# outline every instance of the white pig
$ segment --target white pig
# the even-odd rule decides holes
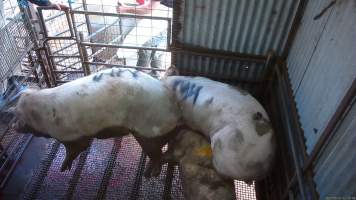
[[[105,138],[132,133],[136,138],[153,162],[157,161],[159,163],[161,148],[166,141],[161,139],[166,137],[180,126],[180,116],[178,106],[171,93],[160,81],[142,72],[132,69],[116,68],[112,68],[70,82],[54,88],[35,90],[30,89],[26,90],[22,93],[16,106],[15,113],[17,120],[15,127],[18,131],[23,132],[29,131],[37,135],[55,138],[61,142],[66,146],[67,155],[62,167],[62,171],[71,167],[72,160],[76,158],[79,153],[89,146],[89,142],[91,138]]]
[[[215,168],[220,174],[230,178],[247,181],[261,178],[267,173],[271,165],[273,159],[275,146],[272,127],[268,115],[260,103],[252,96],[245,91],[229,85],[201,77],[169,76],[162,80],[175,94],[181,107],[183,118],[186,124],[193,129],[202,133],[210,139],[213,153],[213,164]]]

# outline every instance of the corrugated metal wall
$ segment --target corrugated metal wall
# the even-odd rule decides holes
[[[355,168],[356,170],[356,157],[355,153],[356,139],[356,105],[355,101],[354,104],[335,134],[336,136],[332,139],[317,163],[315,170],[315,177],[314,179],[317,184],[317,189],[320,195],[320,199],[325,199],[326,196],[333,197],[350,197],[356,195],[355,191],[356,175]]]
[[[294,0],[274,0],[270,1],[250,0],[185,0],[182,5],[183,9],[181,21],[182,25],[182,31],[179,37],[179,41],[183,43],[213,49],[252,54],[259,55],[266,55],[269,50],[273,49],[280,55],[282,51],[299,2]]]
[[[291,50],[287,61],[291,80],[298,107],[302,125],[304,130],[307,142],[308,152],[310,152],[317,141],[326,125],[335,111],[346,91],[350,86],[356,74],[356,1],[350,0],[339,0],[332,6],[318,19],[312,19],[316,16],[332,1],[318,0],[313,0],[308,3],[302,22]]]
[[[191,46],[237,53],[266,56],[269,50],[274,50],[278,56],[282,54],[299,2],[295,0],[274,0],[270,1],[250,0],[177,0],[179,5],[178,10],[179,16],[177,20],[181,28],[178,33],[172,32],[178,35],[177,42],[184,45],[186,44]],[[219,59],[210,59],[206,57],[198,56],[190,56],[189,54],[177,53],[176,66],[181,69],[203,74],[212,74],[217,73],[222,76],[237,80],[250,80],[254,81],[259,80],[263,77],[265,71],[263,62],[241,62],[237,60]]]
[[[306,139],[307,149],[310,154],[340,103],[356,76],[356,1],[352,0],[313,0],[308,3],[299,29],[287,60],[291,80],[300,116],[300,118]],[[336,131],[333,137],[322,152],[320,157],[314,163],[314,180],[321,199],[328,197],[349,197],[356,195],[355,185],[356,177],[356,156],[355,152],[356,140],[355,129],[356,131],[356,107],[354,104],[351,110]]]

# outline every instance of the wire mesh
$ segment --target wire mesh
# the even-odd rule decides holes
[[[88,58],[85,62],[90,62],[90,68],[93,73],[109,67],[98,64],[103,63],[125,66],[149,68],[160,69],[164,70],[170,66],[171,62],[170,52],[168,51],[171,35],[170,36],[172,9],[152,0],[153,3],[143,9],[141,5],[134,6],[131,1],[121,1],[122,7],[129,8],[130,11],[124,10],[119,11],[117,2],[112,1],[94,0],[82,0],[71,3],[72,10],[71,18],[64,11],[41,10],[40,14],[45,35],[48,39],[56,39],[56,42],[51,41],[47,42],[48,51],[53,61],[52,63],[57,82],[61,83],[78,78],[83,76],[83,62],[85,58],[80,53],[79,48],[85,48]],[[70,54],[79,58],[66,58],[59,59],[54,57],[64,56],[62,54]],[[83,34],[83,40],[78,41],[79,33]],[[154,72],[151,74],[159,77],[161,73]],[[68,37],[67,41],[58,37]]]

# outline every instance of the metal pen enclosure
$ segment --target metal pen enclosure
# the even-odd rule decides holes
[[[55,12],[48,16],[46,7],[38,7],[39,18],[34,20],[40,24],[42,36],[38,36],[42,42],[29,57],[39,75],[33,75],[36,79],[50,87],[70,81],[107,67],[117,66],[134,68],[149,71],[164,71],[165,67],[161,68],[127,65],[123,62],[117,62],[113,57],[118,48],[172,52],[172,64],[176,65],[184,75],[201,75],[232,84],[236,84],[248,90],[262,102],[270,114],[276,133],[278,144],[278,153],[274,168],[266,179],[255,184],[257,199],[317,199],[310,161],[314,165],[306,151],[305,141],[294,99],[293,93],[284,59],[289,51],[297,26],[306,5],[306,1],[279,0],[267,1],[232,0],[212,1],[194,0],[190,1],[175,0],[173,18],[152,16],[136,16],[90,10],[90,6],[83,0],[80,4],[71,4],[72,12]],[[75,169],[67,173],[61,179],[55,179],[64,151],[58,142],[51,142],[41,162],[34,171],[34,175],[24,195],[26,199],[39,198],[45,199],[52,196],[45,196],[59,190],[64,194],[55,197],[79,198],[78,194],[86,191],[87,198],[121,197],[133,199],[152,198],[168,198],[179,199],[183,198],[178,169],[170,165],[166,166],[160,177],[152,181],[144,179],[142,175],[147,159],[130,136],[117,140],[95,141],[90,149],[82,154],[78,160]],[[150,46],[126,45],[122,43],[124,39],[121,35],[125,32],[122,27],[135,25],[130,24],[138,18],[162,21],[166,24],[166,46]],[[12,172],[23,154],[17,152],[8,154],[2,153],[1,158],[5,155],[16,160],[10,168]],[[96,15],[104,18],[104,26],[94,29],[91,21]],[[317,163],[316,169],[330,171],[324,167],[331,160],[324,157],[323,163]],[[113,190],[112,185],[120,182],[126,182],[118,192]],[[335,139],[331,143],[340,144],[350,132]],[[316,173],[315,179],[325,184],[324,174]],[[131,159],[124,160],[130,151],[139,152]],[[96,181],[87,177],[92,172],[102,179]],[[2,185],[6,183],[12,173],[5,173]],[[128,25],[123,24],[122,18],[132,18]],[[56,188],[48,188],[47,185],[57,180]],[[31,26],[27,26],[27,30],[39,33]],[[97,170],[90,170],[91,165],[100,166]],[[19,152],[25,152],[26,145],[18,144],[23,149]],[[8,128],[3,134],[13,135]],[[88,185],[83,181],[84,177],[92,183]],[[126,166],[124,171],[117,166],[118,164]],[[118,173],[125,174],[124,178],[118,177]],[[344,121],[354,121],[349,116]],[[21,55],[16,61],[23,60]],[[334,148],[328,146],[327,151]],[[118,156],[125,156],[121,160]],[[14,148],[9,144],[9,149]],[[148,192],[154,189],[154,193]]]

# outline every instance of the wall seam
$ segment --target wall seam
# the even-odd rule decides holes
[[[303,82],[305,76],[310,66],[310,64],[318,47],[319,43],[325,32],[326,27],[329,22],[330,18],[332,15],[335,9],[334,8],[336,7],[332,7],[330,12],[327,18],[326,22],[323,27],[322,31],[314,48],[312,53],[311,54],[310,59],[309,57],[307,65],[300,80],[298,84],[298,86],[295,91],[295,96],[297,96],[300,87],[302,82]]]

